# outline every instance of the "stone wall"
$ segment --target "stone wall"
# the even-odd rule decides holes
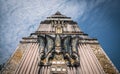
[[[117,70],[111,61],[105,53],[99,44],[92,44],[90,45],[94,53],[98,59],[106,74],[119,74]]]

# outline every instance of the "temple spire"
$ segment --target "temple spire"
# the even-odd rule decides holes
[[[97,39],[89,37],[88,34],[85,33],[80,30],[78,26],[77,22],[73,21],[71,18],[64,15],[58,11],[52,15],[45,20],[41,22],[37,30],[29,36],[27,37],[23,37],[15,51],[8,61],[6,62],[4,67],[3,68],[0,72],[0,74],[119,74],[118,70],[115,67],[111,61],[105,53],[97,40]]]
[[[54,14],[57,15],[63,15],[58,11]]]
[[[69,18],[71,17],[67,17],[59,12],[58,10],[56,13],[49,17],[52,18],[50,17],[55,18],[53,17],[57,18],[61,17],[65,18]]]

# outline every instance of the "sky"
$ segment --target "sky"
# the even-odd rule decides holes
[[[69,17],[72,17],[73,20],[77,22],[81,30],[88,34],[91,37],[97,38],[100,44],[106,53],[117,68],[120,72],[120,0],[0,0],[0,64],[4,63],[12,54],[15,50],[18,45],[20,40],[24,37],[29,36],[31,32],[32,33],[36,31],[40,23],[40,21],[47,19],[45,18],[53,14],[58,11],[59,11],[63,14]]]

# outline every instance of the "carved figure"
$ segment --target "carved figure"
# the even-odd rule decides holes
[[[72,37],[71,43],[72,55],[71,54],[72,59],[74,59],[73,65],[76,66],[80,65],[79,64],[79,60],[81,60],[79,58],[77,46],[78,42],[78,37],[74,37],[73,39]]]
[[[40,56],[39,54],[40,57],[39,58],[40,62],[39,65],[43,65],[45,63],[41,62],[41,60],[45,59],[45,44],[46,46],[45,42],[46,42],[44,37],[42,36],[38,36],[38,40],[37,40],[39,43],[39,52]]]
[[[50,58],[53,58],[53,54],[52,54],[54,50],[54,44],[55,46],[54,41],[54,39],[50,36],[46,35],[46,42],[47,40],[46,48],[48,51],[47,50],[45,57],[46,55],[46,64],[50,64],[49,61]]]
[[[63,54],[65,60],[66,59],[67,60],[66,64],[69,65],[71,65],[71,60],[70,62],[71,58],[70,56],[71,52],[70,53],[71,49],[71,43],[70,45],[71,40],[71,36],[68,36],[64,38],[63,41],[63,52],[64,56]]]

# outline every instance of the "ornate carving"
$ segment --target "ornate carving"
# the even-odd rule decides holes
[[[79,61],[80,59],[79,58],[77,46],[78,44],[78,37],[73,37],[75,38],[72,38],[71,42],[72,48],[71,46],[72,50],[72,56],[71,54],[72,58],[73,60],[74,58],[74,62],[73,65],[75,66],[79,65]]]
[[[39,51],[40,55],[39,54],[40,58],[40,62],[39,65],[43,65],[44,64],[42,60],[45,59],[45,47],[46,43],[44,42],[46,42],[44,37],[42,36],[38,36],[39,47]]]
[[[53,57],[52,53],[54,50],[54,39],[50,36],[46,35],[46,37],[47,43],[46,48],[48,51],[46,53],[46,64],[50,64],[49,61],[49,59]]]
[[[55,41],[55,45],[56,47],[60,47],[61,45],[61,39],[59,35],[56,35]]]
[[[63,41],[63,46],[64,58],[66,60],[66,64],[70,66],[71,64],[71,60],[72,60],[70,55],[72,54],[71,51],[71,36],[68,36],[64,38]]]
[[[64,38],[63,41],[63,48],[66,53],[69,52],[71,55],[71,40],[70,42],[71,36],[68,36]]]
[[[40,49],[39,47],[40,51],[39,49],[40,53],[40,61],[39,65],[44,65],[44,64],[48,65],[49,63],[49,59],[52,55],[52,53],[51,53],[53,50],[54,43],[53,38],[47,35],[44,36],[46,37],[40,36],[38,36],[38,41],[40,45]],[[47,42],[47,43],[46,44],[46,42]],[[45,61],[47,62],[44,62]]]
[[[79,59],[80,61],[79,56],[77,52],[79,50],[77,49],[78,39],[77,37],[73,37],[73,38],[70,36],[63,37],[63,39],[59,36],[61,35],[55,35],[55,36],[54,38],[50,36],[46,35],[44,36],[46,37],[40,36],[38,36],[38,41],[40,44],[40,64],[38,65],[50,65],[53,60],[59,60],[59,61],[63,59],[64,59],[64,60],[66,64],[66,65],[71,66],[79,66]],[[46,41],[47,43],[44,42]]]

